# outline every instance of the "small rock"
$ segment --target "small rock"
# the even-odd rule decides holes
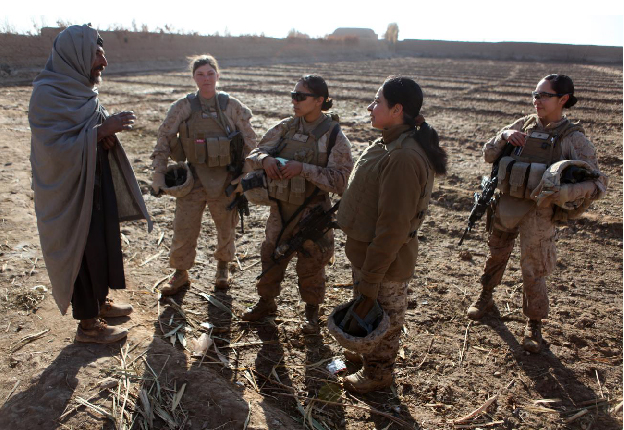
[[[119,382],[118,380],[111,377],[110,377],[100,381],[99,386],[103,389],[108,389],[113,388],[117,386]]]
[[[459,256],[462,260],[467,261],[473,260],[472,259],[473,257],[471,252],[467,250],[464,250],[459,253]]]

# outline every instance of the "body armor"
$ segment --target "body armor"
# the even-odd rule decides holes
[[[538,124],[538,119],[536,115],[530,115],[524,123],[522,130],[527,136],[524,147],[515,147],[511,155],[501,159],[499,167],[498,187],[502,194],[521,199],[530,199],[531,192],[537,187],[548,167],[562,158],[561,140],[567,135],[583,128],[579,125],[572,123],[567,119],[555,129],[542,131],[534,130]]]
[[[319,151],[318,140],[330,130],[339,124],[330,116],[325,116],[327,117],[308,134],[304,134],[298,133],[297,121],[292,121],[288,129],[277,146],[282,148],[279,152],[275,154],[275,158],[286,160],[292,160],[323,167],[327,165],[329,154],[329,150],[323,153]],[[297,176],[293,178],[282,180],[276,180],[268,179],[268,196],[289,204],[298,206],[302,204],[308,196],[312,194],[316,186],[301,176]]]
[[[217,93],[214,105],[216,110],[206,109],[202,104],[198,95],[194,93],[186,96],[191,106],[191,116],[179,125],[178,136],[179,141],[177,147],[182,149],[182,154],[177,151],[172,151],[172,158],[177,161],[187,160],[194,175],[199,179],[206,190],[209,198],[215,198],[223,194],[224,188],[229,182],[229,174],[227,167],[230,163],[230,137],[234,130],[224,112],[230,97],[225,93]]]
[[[415,238],[418,230],[423,221],[430,198],[434,180],[434,172],[424,151],[409,132],[404,133],[396,140],[386,145],[379,140],[367,148],[357,162],[351,175],[347,189],[343,195],[337,221],[346,235],[358,241],[370,243],[374,239],[378,214],[379,172],[380,167],[395,149],[408,148],[413,150],[421,156],[427,166],[427,179],[422,189],[415,191],[420,192],[416,215],[411,221],[409,234],[405,237],[405,243]]]

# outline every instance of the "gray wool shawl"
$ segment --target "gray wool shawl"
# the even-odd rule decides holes
[[[96,166],[97,142],[97,126],[109,115],[99,102],[97,90],[90,81],[90,73],[97,47],[97,31],[86,25],[68,27],[57,36],[50,56],[44,69],[34,80],[28,115],[31,131],[31,145],[32,187],[34,191],[34,204],[42,251],[50,280],[53,296],[62,314],[66,313],[71,301],[74,286],[82,261],[91,219]],[[152,224],[131,166],[118,138],[116,144],[109,152],[109,157],[117,201],[120,221],[143,219],[147,220],[148,231],[152,231]]]

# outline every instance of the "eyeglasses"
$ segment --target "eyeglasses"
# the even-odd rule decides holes
[[[537,100],[543,98],[561,97],[566,94],[542,92],[533,91],[532,94],[533,99]]]
[[[292,100],[300,102],[306,100],[307,97],[320,97],[315,94],[309,93],[305,93],[297,91],[293,91],[292,93],[291,91],[291,96]]]

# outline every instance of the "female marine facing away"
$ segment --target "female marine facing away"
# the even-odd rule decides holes
[[[152,187],[156,193],[166,188],[165,177],[169,157],[178,162],[186,161],[194,180],[192,188],[186,196],[177,197],[173,228],[174,232],[170,252],[170,266],[176,270],[169,284],[160,290],[162,295],[173,295],[190,282],[188,272],[195,262],[197,241],[200,233],[202,216],[207,204],[217,231],[217,245],[213,256],[217,261],[215,284],[217,288],[227,288],[230,281],[228,263],[235,258],[235,228],[238,221],[238,211],[226,209],[234,197],[226,197],[225,190],[233,178],[229,168],[231,137],[239,131],[244,141],[243,156],[247,155],[256,145],[256,136],[250,123],[252,112],[238,100],[223,92],[217,91],[217,84],[220,76],[218,62],[210,54],[192,58],[190,66],[198,91],[182,98],[173,103],[158,131],[157,143],[151,156],[154,169]]]
[[[253,150],[247,159],[253,169],[263,169],[268,179],[268,191],[270,212],[266,227],[266,237],[261,248],[262,269],[267,273],[260,278],[256,285],[260,299],[256,305],[242,316],[244,320],[255,321],[277,311],[275,299],[280,294],[280,285],[290,258],[284,258],[278,264],[274,260],[276,248],[289,240],[299,229],[297,223],[316,207],[321,206],[325,211],[331,206],[329,193],[342,194],[353,166],[350,142],[340,129],[334,116],[322,113],[332,107],[333,102],[329,97],[327,84],[321,76],[307,75],[299,80],[291,93],[294,116],[281,121],[264,135],[257,149]],[[303,327],[304,333],[312,334],[318,332],[318,313],[325,294],[325,267],[333,256],[334,248],[333,230],[330,229],[323,237],[315,242],[309,240],[304,243],[302,252],[297,252],[297,270],[299,291],[304,302],[306,322]]]
[[[536,113],[524,117],[505,127],[485,145],[483,151],[485,160],[490,163],[499,162],[499,183],[500,195],[494,207],[488,244],[490,250],[481,279],[482,290],[477,300],[468,308],[467,316],[475,321],[481,319],[494,304],[492,296],[493,290],[500,283],[516,238],[520,234],[520,262],[523,280],[523,311],[528,320],[524,333],[523,346],[525,350],[535,353],[540,351],[542,343],[541,327],[543,318],[547,318],[549,307],[546,278],[553,270],[556,263],[555,223],[579,216],[592,201],[604,195],[608,180],[598,170],[594,145],[585,137],[583,128],[577,123],[573,123],[563,115],[563,109],[576,105],[573,81],[566,75],[551,74],[540,80],[532,96]],[[565,173],[571,167],[580,169],[596,178],[565,185]]]
[[[355,313],[363,319],[377,301],[390,320],[390,327],[371,353],[362,353],[363,369],[345,378],[344,385],[347,390],[364,393],[387,387],[392,384],[392,375],[399,346],[399,341],[407,305],[407,286],[413,275],[418,251],[417,232],[423,221],[429,203],[435,175],[446,173],[447,154],[439,145],[438,133],[420,115],[423,99],[422,89],[414,80],[404,77],[388,77],[379,89],[374,100],[368,107],[373,127],[381,130],[382,136],[370,145],[357,161],[340,204],[337,220],[347,237],[345,252],[352,265],[355,293],[363,296],[355,308]],[[356,358],[355,354],[345,351],[346,356]]]

